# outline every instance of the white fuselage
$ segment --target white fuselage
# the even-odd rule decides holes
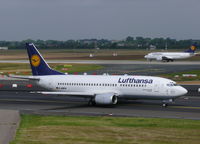
[[[163,58],[174,60],[179,59],[184,59],[194,56],[194,53],[180,52],[152,52],[154,53],[150,53],[146,55],[145,56],[146,59],[151,60],[155,59],[156,60],[163,60]]]
[[[40,79],[38,83],[39,85],[52,91],[63,92],[71,92],[74,94],[81,95],[79,94],[94,96],[98,94],[114,93],[114,94],[120,98],[121,97],[129,99],[135,99],[139,98],[144,99],[142,98],[149,99],[172,99],[183,95],[188,92],[187,91],[186,89],[178,85],[173,81],[168,79],[158,77],[146,76],[131,76],[125,75],[120,76],[100,75],[54,75],[50,76],[36,76]]]

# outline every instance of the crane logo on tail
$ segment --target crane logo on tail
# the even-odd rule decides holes
[[[194,45],[192,45],[191,48],[192,51],[195,51],[196,50],[196,46]]]
[[[35,54],[36,55],[32,55],[31,60],[31,62],[32,66],[37,67],[41,64],[40,63],[41,60],[39,56]]]

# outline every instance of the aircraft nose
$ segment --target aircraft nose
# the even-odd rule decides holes
[[[148,58],[148,55],[145,55],[144,58]]]
[[[178,92],[180,96],[183,95],[187,94],[188,93],[187,89],[186,89],[183,87],[179,87],[179,92]]]

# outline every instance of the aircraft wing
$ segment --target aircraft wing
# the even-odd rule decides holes
[[[48,91],[41,91],[39,92],[30,92],[32,93],[36,93],[50,95],[63,95],[64,97],[64,95],[68,96],[66,95],[71,96],[86,97],[102,96],[108,96],[113,95],[111,96],[116,95],[118,94],[112,93],[96,93],[82,92],[62,92]]]
[[[173,60],[173,58],[168,56],[162,56],[162,60]]]
[[[46,91],[42,91],[40,92],[30,92],[33,93],[37,93],[49,95],[62,95],[77,96],[88,97],[92,97],[96,95],[94,93],[82,92],[60,92]]]

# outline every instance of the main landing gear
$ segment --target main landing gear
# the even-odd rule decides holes
[[[163,59],[162,62],[171,62],[169,61],[173,62],[175,60],[171,59]]]
[[[173,99],[169,99],[167,100],[163,100],[162,103],[163,101],[162,107],[165,107],[166,108],[170,102],[171,103],[175,101]]]
[[[88,105],[91,106],[95,106],[96,104],[95,100],[93,99],[95,98],[90,98],[89,102],[88,100]]]
[[[169,105],[165,103],[164,104],[163,102],[162,107],[167,107]]]

